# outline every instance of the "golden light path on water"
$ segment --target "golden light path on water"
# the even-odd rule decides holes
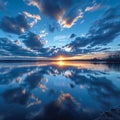
[[[59,68],[66,67],[76,67],[77,69],[81,69],[81,68],[85,69],[100,70],[105,70],[109,71],[109,67],[105,64],[97,63],[99,64],[94,64],[90,62],[78,61],[70,61],[60,60],[56,60],[58,61],[44,62],[19,62],[8,64],[10,63],[4,63],[0,64],[0,67],[4,67],[2,68],[8,67],[10,66],[11,68],[18,67],[16,68],[29,67],[33,67],[31,66],[36,67],[52,66],[55,66]]]
[[[107,66],[104,64],[94,64],[90,62],[84,62],[80,61],[82,62],[76,61],[66,61],[62,60],[64,61],[60,60],[61,61],[52,62],[54,66],[55,65],[59,67],[75,67],[79,69],[82,68],[86,69],[90,69],[97,70],[97,69],[102,70],[109,70],[108,66]]]

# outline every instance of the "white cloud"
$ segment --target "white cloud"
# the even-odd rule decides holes
[[[39,35],[41,38],[46,37],[46,36],[48,33],[44,30],[42,30]]]
[[[68,36],[63,35],[59,35],[54,37],[54,41],[66,41],[68,38],[69,40]]]
[[[29,13],[25,11],[22,13],[27,17],[32,19],[34,20],[30,23],[29,24],[31,27],[35,25],[38,21],[39,20],[41,20],[41,17],[38,15],[34,15]]]
[[[73,12],[74,14],[71,15],[71,17],[67,17],[69,16],[66,17],[62,16],[64,17],[60,17],[62,18],[58,20],[58,23],[64,28],[70,28],[76,23],[78,19],[83,18],[83,12],[80,10]]]
[[[100,4],[93,4],[95,5],[86,7],[85,12],[92,11],[94,11],[100,8]]]

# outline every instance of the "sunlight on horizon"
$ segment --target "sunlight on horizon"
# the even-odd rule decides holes
[[[63,56],[58,56],[57,60],[61,60],[59,61],[65,60],[65,57]]]
[[[102,64],[93,64],[89,62],[77,62],[71,61],[73,62],[69,61],[63,61],[65,60],[62,61],[61,59],[60,61],[54,62],[52,62],[52,65],[56,65],[58,67],[74,67],[79,69],[84,68],[85,69],[89,69],[98,70],[96,69],[103,70],[104,69],[105,70],[109,70],[109,69],[106,65]]]

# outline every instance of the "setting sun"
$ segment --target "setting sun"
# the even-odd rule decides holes
[[[60,61],[64,60],[64,57],[63,56],[59,56],[58,59],[58,60],[62,60]]]

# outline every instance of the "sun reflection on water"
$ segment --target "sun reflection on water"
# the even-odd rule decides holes
[[[101,70],[107,70],[108,72],[109,68],[109,67],[103,64],[93,64],[89,62],[78,62],[70,61],[58,60],[60,61],[53,62],[50,64],[55,65],[59,67],[75,67],[79,69],[83,68],[81,69],[85,68],[83,69],[87,69],[98,70],[96,69]]]
[[[60,66],[63,66],[64,64],[64,62],[62,60],[58,62],[59,67]]]

